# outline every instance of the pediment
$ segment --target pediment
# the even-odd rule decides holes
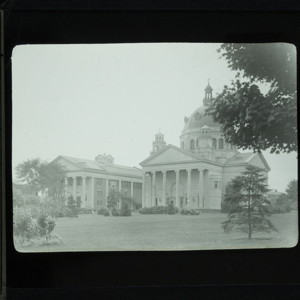
[[[81,167],[74,162],[62,156],[58,156],[60,157],[56,158],[53,162],[57,163],[65,167],[66,169],[70,171],[75,170],[81,169],[79,168]]]
[[[201,159],[197,156],[192,153],[189,152],[189,151],[178,148],[172,145],[168,145],[168,146],[164,148],[155,154],[151,156],[139,164],[142,166],[150,165],[155,164],[174,163],[190,161],[196,161]]]

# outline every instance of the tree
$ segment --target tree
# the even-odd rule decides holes
[[[107,198],[107,208],[112,209],[118,204],[121,198],[120,192],[115,189],[116,188],[111,188],[109,191]]]
[[[21,163],[16,167],[16,171],[17,177],[19,181],[25,183],[33,190],[36,195],[41,191],[47,190],[48,196],[54,199],[64,198],[64,188],[65,168],[59,164],[53,163],[48,163],[38,158],[33,159],[29,159]]]
[[[265,217],[271,215],[271,212],[268,207],[270,203],[265,196],[269,190],[267,187],[266,181],[267,177],[262,174],[263,169],[252,165],[248,165],[245,172],[231,180],[230,185],[232,192],[233,193],[225,195],[224,201],[230,203],[233,207],[228,216],[228,220],[227,220],[221,224],[225,232],[228,233],[235,229],[243,233],[247,234],[249,239],[251,239],[254,232],[265,232],[269,233],[272,231],[277,231],[273,224]]]
[[[282,43],[270,44],[230,44],[222,44],[218,51],[222,53],[221,57],[226,59],[229,67],[234,71],[237,71],[236,80],[232,82],[231,87],[225,85],[222,93],[215,98],[206,113],[212,116],[214,120],[222,125],[221,129],[227,143],[231,143],[242,149],[251,149],[255,151],[265,150],[271,147],[271,153],[279,154],[281,152],[289,153],[298,149],[297,142],[297,102],[296,79],[296,51],[294,45]],[[264,95],[262,94],[257,84],[255,84],[260,82],[269,84],[269,91]]]
[[[286,193],[289,200],[290,198],[291,202],[293,202],[297,201],[298,197],[298,180],[292,179],[288,184],[287,188],[286,189]]]

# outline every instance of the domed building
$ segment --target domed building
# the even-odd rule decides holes
[[[225,187],[230,180],[244,171],[246,165],[251,164],[264,168],[266,177],[270,168],[262,154],[253,152],[245,153],[238,152],[235,146],[226,143],[221,132],[221,125],[215,122],[212,117],[205,115],[205,111],[209,106],[212,100],[212,87],[208,84],[206,88],[202,106],[197,109],[188,117],[184,117],[184,124],[182,132],[180,136],[180,148],[173,145],[166,145],[163,134],[159,131],[155,136],[152,146],[152,150],[149,157],[140,163],[143,173],[142,203],[143,207],[148,207],[156,205],[167,205],[171,203],[179,208],[185,207],[211,209],[221,209],[222,196],[225,194]]]

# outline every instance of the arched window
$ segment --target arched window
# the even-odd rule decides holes
[[[181,142],[181,148],[184,149],[184,142]]]
[[[190,150],[194,150],[194,140],[191,140],[190,143]]]
[[[217,142],[215,138],[213,138],[212,141],[212,146],[215,150],[217,147]]]
[[[223,139],[219,139],[219,147],[217,148],[222,149],[223,149]]]

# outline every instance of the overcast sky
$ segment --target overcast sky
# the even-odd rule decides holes
[[[213,96],[221,92],[224,85],[229,84],[236,74],[228,69],[226,61],[219,58],[220,54],[216,52],[219,44],[162,43],[158,44],[59,45],[26,45],[18,46],[14,49],[12,58],[13,106],[13,167],[25,160],[37,157],[50,162],[58,156],[63,155],[89,159],[93,159],[99,154],[111,154],[115,159],[116,164],[140,167],[139,163],[148,157],[155,134],[160,130],[165,136],[166,142],[179,147],[179,137],[184,125],[184,117],[190,115],[203,104],[204,90],[209,78],[213,91]],[[271,154],[267,150],[263,153],[272,170],[269,174],[269,187],[283,192],[288,182],[297,176],[297,163],[296,154]]]

